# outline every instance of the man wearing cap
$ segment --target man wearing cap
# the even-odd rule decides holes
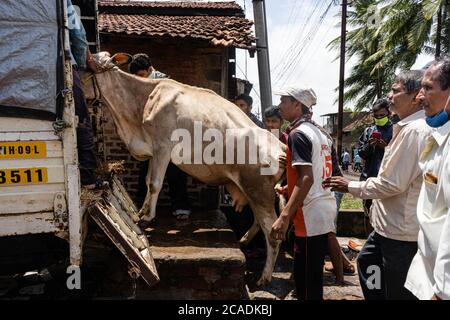
[[[406,300],[415,298],[404,286],[409,267],[413,258],[417,251],[417,244],[419,227],[417,219],[416,209],[422,180],[422,174],[418,163],[421,154],[425,147],[426,141],[432,132],[425,122],[425,115],[421,103],[417,97],[420,89],[423,72],[418,70],[403,72],[396,76],[389,95],[392,110],[402,119],[394,125],[392,139],[385,149],[378,176],[369,178],[365,181],[349,181],[341,177],[334,177],[326,180],[324,186],[340,192],[346,192],[363,199],[374,199],[371,211],[370,219],[374,230],[369,236],[357,259],[360,282],[365,299],[370,300]]]
[[[295,230],[294,259],[294,275],[298,300],[323,300],[323,266],[328,243],[328,233],[336,231],[334,221],[337,209],[335,199],[331,191],[322,187],[322,180],[332,175],[333,165],[338,168],[336,156],[332,157],[332,140],[325,131],[311,120],[311,107],[316,104],[316,95],[312,89],[299,86],[293,86],[276,94],[281,95],[280,111],[283,118],[291,123],[287,131],[288,135],[288,142],[287,163],[292,163],[287,169],[289,200],[279,217],[272,226],[271,237],[277,240],[284,240],[287,229],[291,220],[293,220]]]

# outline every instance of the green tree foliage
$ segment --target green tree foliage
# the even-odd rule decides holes
[[[450,52],[450,3],[446,0],[354,0],[348,10],[348,19],[346,49],[346,57],[348,61],[352,57],[356,63],[345,80],[345,90],[344,99],[345,103],[354,102],[356,112],[369,106],[376,99],[387,95],[393,82],[396,71],[410,69],[415,62],[419,54],[424,53],[435,55],[440,55]],[[331,49],[339,49],[340,43],[340,36],[328,44]]]

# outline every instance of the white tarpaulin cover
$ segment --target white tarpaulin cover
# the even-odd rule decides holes
[[[58,34],[57,5],[55,0],[0,0],[0,115],[3,106],[18,107],[41,110],[56,113],[57,80]]]

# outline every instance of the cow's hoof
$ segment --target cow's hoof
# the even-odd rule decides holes
[[[139,228],[144,231],[145,231],[145,229],[149,227],[151,223],[151,221],[147,220],[141,219],[138,223]]]
[[[257,281],[256,285],[261,288],[261,287],[265,287],[266,286],[270,283],[271,279],[268,279],[264,277],[262,277]]]
[[[242,237],[239,241],[240,246],[245,247],[248,245],[249,241],[247,237]]]
[[[142,218],[142,219],[146,219],[144,218],[149,215],[149,210],[144,208],[141,208],[138,213],[138,216]]]
[[[271,280],[272,282],[272,276],[270,275],[271,276],[266,276],[262,275],[256,283],[257,286],[259,287],[263,287],[267,286],[270,282]]]

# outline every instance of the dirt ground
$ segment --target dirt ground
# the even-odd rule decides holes
[[[247,288],[249,299],[260,300],[295,300],[295,285],[292,276],[293,259],[292,252],[283,248],[280,252],[277,262],[275,266],[271,284],[262,290],[257,288],[253,285],[256,280],[256,270],[261,270],[264,264],[264,258],[249,258],[247,255],[247,265],[248,271]],[[324,300],[363,300],[363,295],[359,284],[359,280],[357,274],[350,276],[345,276],[346,286],[339,286],[335,284],[335,277],[333,273],[324,270]],[[349,238],[338,238],[339,242],[343,248],[346,248]],[[356,255],[351,252],[346,252],[347,256],[355,266]],[[326,261],[325,266],[331,265],[330,261]],[[356,239],[358,242],[363,243],[362,239]]]

